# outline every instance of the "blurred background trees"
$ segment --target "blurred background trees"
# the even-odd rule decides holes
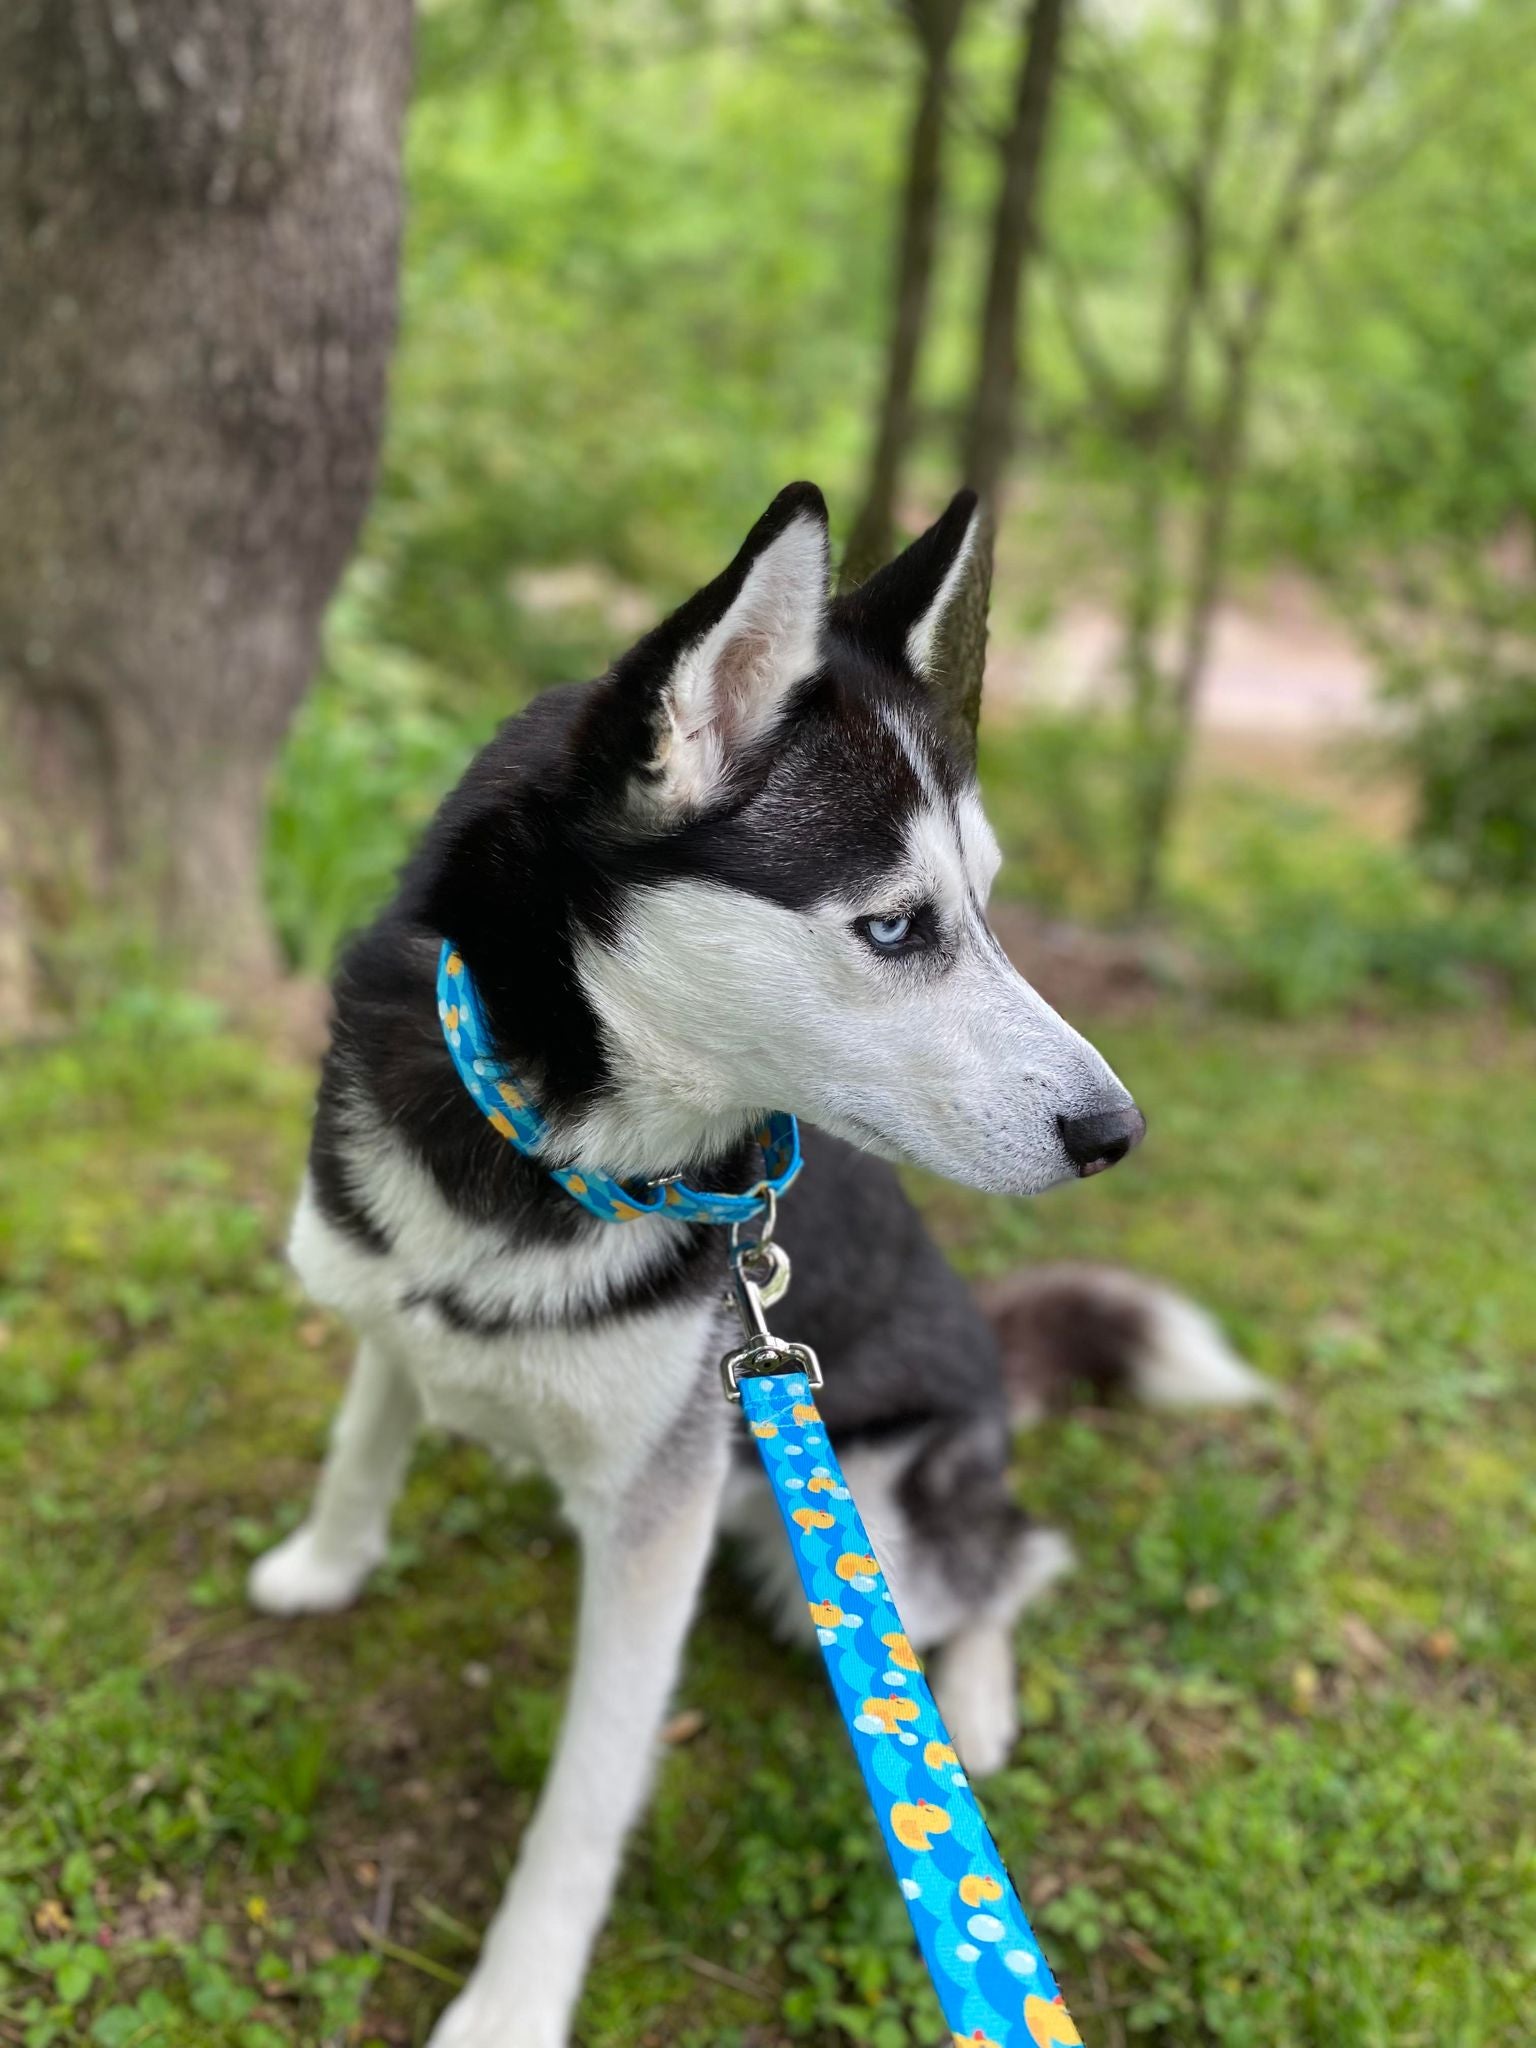
[[[264,899],[288,964],[322,970],[342,932],[376,904],[407,840],[477,738],[537,687],[593,668],[712,566],[788,476],[814,473],[844,519],[850,568],[878,559],[965,475],[982,485],[998,526],[985,764],[1012,853],[1011,886],[1049,913],[1159,932],[1161,965],[1272,1008],[1532,985],[1536,370],[1534,38],[1527,0],[1222,0],[1124,11],[1079,0],[668,0],[637,10],[586,0],[431,0],[419,15],[401,340],[380,492],[269,792]],[[35,725],[49,674],[55,706],[168,704],[133,840],[236,954],[259,950],[251,891],[229,867],[308,666],[315,621],[356,515],[367,422],[330,414],[317,384],[237,426],[210,394],[219,322],[232,322],[257,389],[276,402],[280,282],[171,318],[166,254],[241,236],[239,269],[257,277],[286,203],[318,206],[314,175],[293,176],[243,210],[141,175],[199,104],[168,29],[146,29],[136,55],[83,31],[89,7],[12,46],[7,187],[19,212],[53,149],[93,200],[12,245],[1,401],[13,538],[0,553],[0,685]],[[9,870],[52,1001],[75,1001],[103,956],[69,940],[75,899],[38,872],[11,802]],[[381,121],[373,239],[335,229],[347,264],[372,263],[367,335],[388,343],[388,120]],[[57,328],[73,274],[102,283],[89,358]],[[256,620],[282,623],[281,683],[239,684]],[[172,328],[150,403],[122,322]],[[401,29],[367,20],[390,103]],[[310,279],[359,317],[341,255]],[[318,457],[321,495],[294,482],[331,434],[358,458]],[[269,539],[242,556],[241,521],[261,503]],[[119,818],[85,788],[68,815]],[[118,118],[88,109],[121,72]]]

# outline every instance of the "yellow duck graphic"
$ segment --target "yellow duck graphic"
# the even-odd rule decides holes
[[[798,1424],[807,1425],[820,1421],[819,1410],[812,1404],[797,1404],[792,1407],[792,1419]]]
[[[919,1711],[917,1703],[910,1699],[887,1696],[866,1698],[861,1709],[862,1715],[878,1721],[886,1734],[895,1734],[899,1722],[917,1718]]]
[[[924,1750],[924,1762],[928,1768],[936,1770],[942,1767],[958,1765],[958,1755],[952,1744],[934,1739],[927,1743]]]
[[[867,1576],[871,1577],[879,1575],[880,1567],[874,1555],[861,1555],[849,1552],[839,1556],[835,1568],[838,1577],[846,1581]],[[828,1516],[826,1521],[830,1522],[832,1518]]]
[[[987,2036],[978,2028],[970,2035],[952,2034],[953,2048],[1000,2048],[1000,2045]]]
[[[991,1876],[981,1873],[969,1873],[960,1880],[959,1895],[964,1904],[973,1908],[1002,1896],[1003,1888],[1000,1882]]]
[[[1040,2048],[1080,2048],[1082,2038],[1060,1998],[1049,2002],[1037,1993],[1030,1993],[1024,2001],[1024,2020],[1032,2041]]]
[[[922,1670],[921,1662],[905,1634],[900,1632],[894,1632],[881,1637],[882,1642],[889,1652],[892,1665],[899,1669],[915,1672]]]
[[[778,1426],[771,1421],[755,1421],[750,1425],[752,1434],[759,1439],[768,1440],[778,1437]]]
[[[809,1602],[809,1612],[814,1625],[821,1628],[835,1629],[843,1625],[847,1618],[843,1611],[834,1601]]]
[[[899,1802],[890,1809],[890,1824],[895,1837],[903,1846],[916,1852],[925,1852],[930,1846],[931,1837],[949,1832],[952,1826],[951,1816],[944,1810],[928,1800],[914,1803]]]
[[[829,1529],[834,1526],[835,1518],[830,1513],[807,1507],[797,1509],[793,1512],[792,1519],[798,1526],[808,1531]]]

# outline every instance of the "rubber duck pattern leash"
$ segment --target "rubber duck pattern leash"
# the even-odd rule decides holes
[[[1081,2042],[956,1756],[917,1657],[905,1634],[804,1376],[790,1372],[742,1377],[741,1403],[785,1525],[827,1669],[955,2048],[1054,2048]]]
[[[801,1154],[797,1122],[792,1115],[773,1111],[754,1134],[763,1154],[765,1179],[752,1191],[736,1194],[696,1189],[674,1179],[632,1187],[597,1169],[546,1165],[546,1170],[584,1209],[607,1222],[622,1222],[661,1212],[674,1220],[733,1224],[750,1222],[765,1212],[764,1189],[777,1196],[789,1188],[801,1169]],[[493,1128],[520,1153],[534,1155],[548,1135],[549,1125],[520,1082],[494,1054],[492,1036],[468,966],[451,942],[442,943],[437,978],[438,1015],[448,1050],[460,1079]]]

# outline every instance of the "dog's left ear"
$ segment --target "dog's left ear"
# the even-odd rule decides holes
[[[641,777],[658,809],[673,815],[696,809],[726,785],[734,759],[771,731],[795,686],[819,669],[829,581],[828,521],[824,496],[814,484],[796,483],[782,491],[757,523],[730,566],[642,640],[618,666],[614,679],[629,704],[641,711],[642,731],[637,735]]]
[[[933,675],[937,641],[944,617],[962,585],[977,536],[979,521],[975,491],[961,490],[938,520],[899,556],[833,605],[830,622],[892,666],[908,668],[924,681]]]

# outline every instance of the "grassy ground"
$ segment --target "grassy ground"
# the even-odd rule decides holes
[[[1487,1022],[1291,1027],[1161,1015],[1103,1024],[1098,1036],[1151,1111],[1154,1136],[1130,1168],[1034,1206],[929,1191],[934,1218],[975,1269],[1058,1252],[1127,1259],[1194,1289],[1297,1397],[1290,1415],[1178,1421],[1089,1414],[1020,1441],[1020,1497],[1074,1536],[1081,1574],[1029,1622],[1021,1683],[1026,1732],[986,1802],[1091,2044],[1481,2048],[1526,2040],[1536,1983],[1536,1396],[1536,1292],[1528,1229],[1536,1152],[1536,1035]],[[213,2048],[416,2041],[462,1971],[526,1817],[549,1745],[569,1639],[572,1554],[545,1493],[500,1482],[462,1445],[424,1446],[387,1570],[352,1615],[282,1627],[241,1607],[245,1565],[299,1510],[347,1356],[346,1334],[296,1300],[278,1252],[301,1154],[309,1076],[153,1009],[0,1069],[0,2041]],[[691,1651],[656,1805],[635,1846],[580,2021],[586,2048],[936,2043],[941,2032],[814,1666],[764,1646],[719,1567]]]

